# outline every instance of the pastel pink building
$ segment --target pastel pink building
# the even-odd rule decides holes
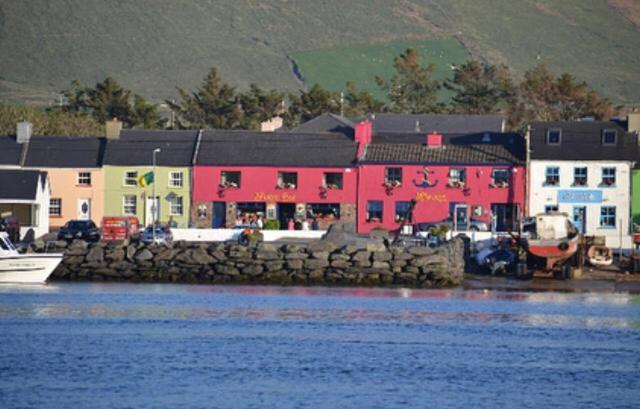
[[[444,135],[434,132],[427,134],[391,134],[371,136],[369,121],[355,125],[355,138],[359,144],[358,232],[367,232],[378,226],[392,231],[398,229],[407,215],[412,201],[416,200],[412,218],[407,224],[427,226],[445,221],[458,230],[479,229],[514,230],[523,211],[525,192],[524,144],[521,135],[493,132],[486,132],[463,135]]]
[[[357,146],[353,139],[341,134],[321,133],[272,133],[245,131],[214,131],[203,131],[198,145],[193,173],[193,190],[192,223],[197,227],[228,227],[246,222],[259,216],[265,220],[278,220],[281,229],[286,229],[290,220],[300,222],[306,220],[311,225],[315,219],[318,229],[324,229],[337,220],[356,222],[357,170],[355,163]]]

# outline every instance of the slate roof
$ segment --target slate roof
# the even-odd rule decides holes
[[[451,134],[462,134],[482,132],[503,132],[503,118],[498,115],[459,115],[437,114],[382,114],[378,113],[369,117],[373,127],[373,134],[378,135],[387,133],[426,133],[435,132]]]
[[[367,147],[361,162],[366,163],[392,163],[421,164],[425,163],[438,164],[490,164],[523,165],[525,161],[525,153],[524,140],[521,135],[513,133],[484,133],[458,136],[451,136],[443,138],[443,147],[428,147],[424,144],[408,143],[373,143]]]
[[[20,161],[21,153],[22,149],[22,145],[17,143],[15,137],[11,136],[0,136],[0,165],[10,165],[15,166],[19,165]]]
[[[161,152],[156,155],[157,161],[157,166],[191,166],[199,130],[177,131],[126,130],[120,132],[120,138],[116,140],[107,140],[103,161],[103,165],[128,166],[150,166],[154,163],[152,153],[155,148],[160,148]]]
[[[219,130],[206,130],[203,134],[196,160],[196,165],[223,166],[289,166],[312,167],[344,167],[353,166],[356,160],[357,146],[352,139],[342,134],[336,133],[265,132],[239,130],[235,131]]]
[[[328,113],[319,116],[304,123],[293,129],[294,132],[307,133],[330,132],[338,132],[350,137],[354,137],[354,122],[342,116]]]
[[[25,170],[0,170],[0,200],[36,200],[38,181],[40,179],[44,182],[47,177],[47,172],[36,171],[34,170],[29,171]]]
[[[102,158],[106,141],[104,138],[88,137],[46,136],[33,136],[29,143],[25,162],[23,166],[31,167],[72,168],[98,168],[102,166]]]
[[[637,139],[617,123],[600,121],[577,121],[575,122],[535,122],[531,124],[531,159],[546,160],[602,160],[637,161],[639,152]],[[613,146],[602,145],[602,133],[604,129],[615,129],[617,133],[617,144]],[[557,145],[551,145],[546,143],[547,130],[551,128],[561,129],[561,143]]]

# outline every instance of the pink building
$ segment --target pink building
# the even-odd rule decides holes
[[[383,134],[371,135],[370,123],[366,121],[355,125],[355,138],[359,143],[358,232],[367,232],[376,227],[382,227],[389,230],[397,230],[405,217],[412,201],[416,202],[411,224],[437,224],[445,219],[458,230],[494,228],[501,231],[514,229],[523,211],[525,193],[524,144],[521,135],[492,132],[484,132],[464,135],[440,134],[435,129],[432,133]]]
[[[341,134],[284,132],[278,133],[215,130],[203,132],[198,143],[193,173],[193,202],[191,220],[196,227],[228,227],[260,217],[264,220],[278,220],[282,229],[286,229],[291,219],[301,224],[305,219],[311,226],[316,220],[318,229],[325,229],[330,223],[339,220],[356,222],[357,169],[355,165],[357,146],[353,139]]]

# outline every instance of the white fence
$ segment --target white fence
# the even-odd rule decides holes
[[[172,229],[173,237],[174,241],[183,240],[193,242],[201,241],[208,242],[221,242],[229,240],[237,240],[242,231],[241,229]],[[322,230],[314,231],[288,230],[261,230],[265,242],[269,242],[284,239],[319,239],[327,232]]]

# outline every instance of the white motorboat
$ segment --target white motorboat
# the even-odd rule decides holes
[[[40,284],[45,283],[47,279],[62,260],[63,254],[43,253],[20,254],[15,248],[9,239],[7,233],[0,232],[0,284],[8,283],[27,284]]]

